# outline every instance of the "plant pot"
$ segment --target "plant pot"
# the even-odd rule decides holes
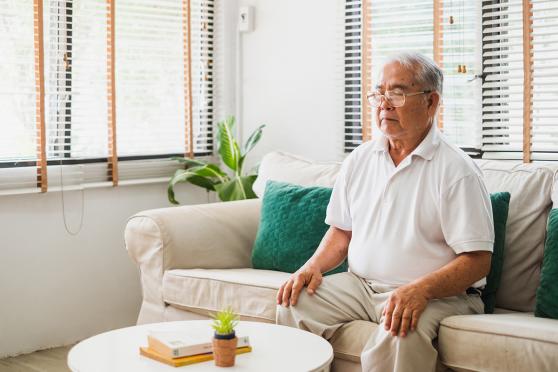
[[[234,332],[227,335],[215,334],[214,339],[212,340],[215,365],[221,367],[229,367],[234,366],[236,353],[237,343],[238,340]]]

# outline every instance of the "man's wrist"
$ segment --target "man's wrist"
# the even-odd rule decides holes
[[[306,268],[315,270],[319,270],[321,273],[321,268],[314,260],[310,259],[304,265]]]
[[[418,281],[419,282],[412,283],[423,295],[428,301],[429,301],[436,298],[432,286],[427,283],[422,282]]]

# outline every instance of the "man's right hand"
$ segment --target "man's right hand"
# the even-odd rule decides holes
[[[291,305],[295,306],[299,295],[304,286],[307,286],[307,291],[311,296],[322,282],[322,275],[320,270],[314,266],[305,264],[297,271],[290,276],[290,277],[280,288],[277,295],[277,304],[287,307]]]

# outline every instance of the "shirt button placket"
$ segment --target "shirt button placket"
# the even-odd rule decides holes
[[[392,182],[392,178],[396,175],[392,175],[385,185],[383,190],[382,193],[382,204],[386,206],[390,206],[388,205],[391,204],[389,200],[389,187]]]

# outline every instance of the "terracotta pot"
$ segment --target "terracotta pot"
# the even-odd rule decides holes
[[[234,333],[228,335],[221,335],[215,334],[214,340],[212,340],[215,365],[221,367],[229,367],[234,366],[236,353],[237,343],[238,340]]]

